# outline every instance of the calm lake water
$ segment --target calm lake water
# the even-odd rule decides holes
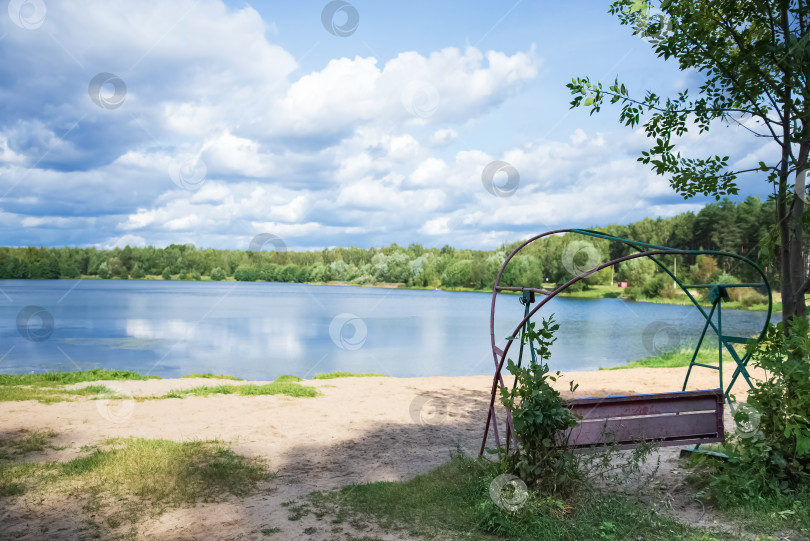
[[[23,373],[100,367],[173,377],[196,372],[223,373],[250,379],[272,379],[284,373],[307,377],[327,371],[378,372],[394,376],[451,376],[492,374],[493,366],[488,334],[490,294],[246,282],[183,282],[79,280],[27,281],[1,280],[0,285],[0,373]],[[581,300],[555,298],[539,312],[554,315],[561,326],[550,363],[554,370],[589,370],[622,364],[683,344],[695,343],[705,320],[694,307],[627,302],[615,299]],[[724,333],[742,336],[757,333],[764,321],[764,312],[723,311]],[[500,346],[522,316],[523,308],[515,295],[500,298],[496,333]]]

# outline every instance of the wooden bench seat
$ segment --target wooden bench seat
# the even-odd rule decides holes
[[[633,448],[637,442],[650,441],[662,446],[677,446],[724,441],[723,406],[723,397],[720,389],[577,399],[568,402],[572,411],[582,417],[579,425],[567,433],[569,445],[578,448],[617,444],[623,449]]]

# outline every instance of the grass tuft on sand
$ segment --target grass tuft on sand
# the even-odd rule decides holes
[[[320,380],[340,378],[353,377],[390,377],[384,374],[374,373],[358,373],[342,372],[339,371],[335,372],[331,372],[314,375],[313,379]]]
[[[72,389],[41,387],[36,386],[30,387],[0,386],[0,402],[11,401],[37,400],[41,403],[46,404],[71,400],[75,397],[85,397],[89,396],[96,397],[113,398],[114,391],[103,385],[91,385],[78,389]]]
[[[121,380],[139,380],[162,379],[158,376],[143,376],[137,373],[128,371],[110,370],[96,368],[91,370],[63,372],[56,371],[37,374],[26,374],[20,375],[0,374],[0,386],[15,386],[52,387],[90,381]]]
[[[248,396],[271,395],[282,394],[293,397],[314,397],[318,395],[318,391],[313,388],[290,382],[273,382],[268,384],[260,385],[253,384],[237,385],[204,386],[190,389],[178,390],[173,390],[161,398],[183,398],[187,396],[195,396],[206,397],[215,394],[235,394],[243,396]]]
[[[142,518],[158,516],[170,508],[202,502],[221,501],[228,495],[244,496],[254,491],[259,482],[270,480],[273,476],[263,460],[248,458],[235,454],[227,444],[217,440],[181,442],[135,438],[107,440],[84,456],[65,462],[31,462],[0,466],[0,497],[12,498],[30,495],[36,499],[52,493],[67,494],[81,504],[85,519],[97,535],[102,528],[115,530],[129,524],[132,534]]]
[[[291,382],[297,382],[304,381],[300,377],[292,375],[281,375],[274,380],[274,382],[278,383]]]
[[[189,374],[180,377],[183,378],[193,378],[216,379],[221,379],[239,381],[245,381],[241,378],[238,378],[234,376],[228,375],[219,374],[215,374],[209,372],[203,373]]]
[[[0,460],[12,460],[33,452],[40,452],[49,449],[60,450],[65,447],[55,447],[49,442],[59,434],[51,430],[42,430],[28,431],[22,430],[18,437],[0,439]]]

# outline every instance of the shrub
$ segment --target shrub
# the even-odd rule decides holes
[[[210,279],[214,281],[220,281],[225,279],[226,278],[226,274],[225,273],[220,267],[216,267],[211,271],[210,275]]]
[[[241,266],[236,269],[234,274],[234,278],[238,281],[256,281],[259,277],[259,271],[252,267],[247,267]]]
[[[713,482],[713,487],[736,499],[756,500],[763,495],[791,492],[810,482],[810,361],[810,337],[808,333],[810,326],[806,318],[793,318],[789,336],[785,334],[782,323],[771,325],[762,341],[749,340],[746,351],[752,353],[753,365],[766,370],[767,378],[748,392],[748,407],[738,407],[734,417],[738,427],[737,435],[726,447],[729,459]]]
[[[756,304],[761,304],[766,302],[767,298],[766,296],[759,293],[752,288],[748,287],[742,288],[728,288],[727,290],[732,301],[740,303],[742,307],[746,308]]]
[[[689,268],[691,283],[696,284],[702,284],[709,283],[717,271],[717,260],[712,256],[705,254],[701,254],[696,257],[696,264]]]
[[[368,274],[364,274],[359,276],[351,281],[352,284],[357,284],[362,285],[375,283],[374,277]]]
[[[586,289],[586,284],[585,280],[580,280],[573,283],[567,288],[564,291],[569,293],[574,292],[580,292]],[[568,279],[556,283],[556,287],[560,287],[568,281]]]
[[[641,257],[624,261],[619,264],[619,268],[617,276],[617,280],[626,281],[630,287],[641,287],[649,278],[653,276],[658,267],[654,261],[646,257]]]
[[[551,315],[538,329],[533,322],[529,322],[523,339],[529,343],[523,347],[533,347],[534,341],[540,346],[536,348],[537,360],[524,367],[518,366],[509,358],[507,365],[508,371],[516,377],[516,385],[511,389],[501,388],[501,402],[511,411],[516,436],[519,442],[514,448],[510,456],[506,457],[508,467],[529,485],[554,493],[575,489],[581,477],[576,458],[571,450],[558,441],[558,433],[577,426],[577,418],[568,407],[558,391],[551,386],[550,381],[556,381],[561,372],[551,374],[547,362],[551,346],[555,340],[554,333],[559,327]]]
[[[662,296],[662,292],[667,289],[671,289],[671,278],[664,274],[658,274],[647,279],[642,286],[641,291],[644,296],[649,298],[660,297]]]
[[[442,285],[449,287],[459,287],[467,285],[472,276],[472,261],[468,260],[459,260],[451,263],[445,270],[441,277]]]

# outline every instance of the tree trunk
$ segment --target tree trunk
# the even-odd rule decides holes
[[[804,317],[807,311],[802,288],[806,279],[807,274],[803,249],[803,219],[806,189],[805,185],[806,179],[806,173],[805,169],[810,148],[807,143],[802,143],[800,147],[797,162],[794,203],[791,205],[789,221],[791,230],[790,245],[790,250],[792,289],[794,293],[794,316]]]
[[[790,237],[791,229],[789,221],[787,202],[787,180],[788,156],[783,146],[782,164],[779,173],[776,211],[780,237],[779,244],[781,275],[782,320],[787,330],[790,320],[794,314],[794,301],[795,297],[793,287]]]

